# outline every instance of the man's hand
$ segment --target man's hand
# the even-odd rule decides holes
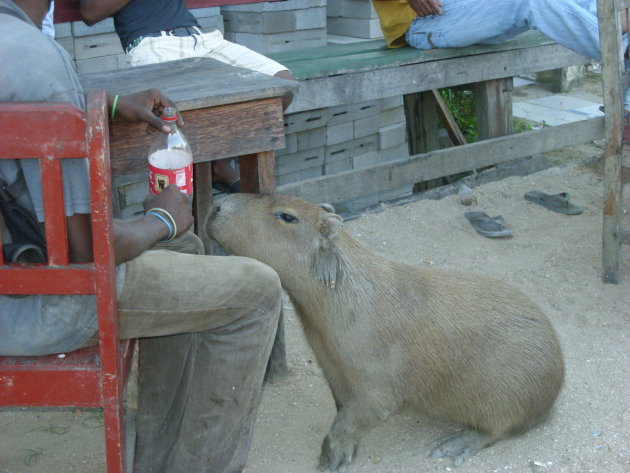
[[[192,209],[187,197],[178,189],[177,185],[172,184],[167,187],[159,194],[151,195],[145,199],[143,206],[145,212],[153,208],[161,208],[170,213],[175,220],[177,227],[177,235],[183,234],[192,224],[193,220]]]
[[[143,122],[148,123],[147,132],[151,132],[154,128],[164,133],[170,132],[170,128],[164,125],[159,117],[165,107],[176,107],[172,101],[163,95],[156,89],[149,90],[125,96],[119,96],[116,106],[115,117],[125,121],[136,122]],[[177,126],[182,126],[185,124],[180,114],[177,121]]]
[[[409,4],[416,13],[421,17],[433,15],[440,15],[443,13],[441,9],[442,3],[437,0],[408,0]]]

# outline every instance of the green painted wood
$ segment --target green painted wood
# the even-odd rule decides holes
[[[475,45],[463,48],[451,48],[427,50],[420,50],[409,47],[405,47],[393,49],[387,48],[383,40],[378,40],[347,44],[332,44],[322,47],[297,50],[271,54],[269,56],[287,67],[298,80],[302,80],[337,75],[352,72],[356,72],[441,60],[521,49],[550,44],[554,43],[537,31],[529,31],[513,39],[497,45]]]

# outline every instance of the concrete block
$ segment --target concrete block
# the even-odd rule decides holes
[[[266,34],[234,33],[226,31],[225,38],[231,41],[245,46],[253,50],[263,54],[315,47],[320,47],[326,45],[326,29],[322,28],[321,29],[305,30],[301,30],[290,33],[282,33]]]
[[[323,166],[316,166],[318,167],[313,167],[292,173],[278,176],[276,178],[276,182],[278,186],[285,184],[303,181],[310,179],[316,178],[321,176],[323,172]]]
[[[402,143],[402,144],[386,149],[382,149],[378,151],[379,155],[379,162],[384,163],[403,160],[408,159],[410,155],[407,143]]]
[[[121,69],[120,68],[118,55],[111,55],[109,56],[76,60],[77,68],[77,72],[80,74],[94,73]]]
[[[336,0],[328,0],[327,3],[326,7],[326,11],[327,17],[339,17],[343,16],[342,13],[342,5],[340,1]]]
[[[327,112],[327,122],[329,125],[352,121],[372,115],[374,115],[380,112],[380,105],[378,101],[369,101],[367,102],[363,102],[327,108],[326,114]]]
[[[369,39],[375,39],[383,37],[379,19],[371,19],[367,20],[351,18],[333,17],[329,17],[327,26],[329,34],[352,36]]]
[[[325,146],[326,142],[326,127],[323,127],[315,129],[309,130],[297,133],[298,151],[306,150],[320,147]]]
[[[359,0],[340,0],[341,5],[342,17],[360,19],[378,19],[378,17],[371,1]]]
[[[90,59],[90,58],[110,56],[123,53],[119,38],[116,33],[107,33],[107,34],[88,36],[84,36],[75,38],[75,56],[77,60]]]
[[[402,95],[398,96],[396,96],[385,98],[380,100],[381,108],[381,110],[386,110],[400,106],[403,106],[404,104]]]
[[[288,10],[290,11],[264,12],[260,13],[256,12],[225,11],[223,14],[226,31],[238,33],[266,34],[271,33],[292,32],[297,30],[297,15],[302,12]]]
[[[72,35],[75,37],[88,36],[109,33],[114,33],[115,31],[114,23],[112,18],[107,18],[91,26],[89,26],[82,21],[76,21],[71,23],[72,27]]]
[[[223,33],[225,31],[224,24],[224,20],[222,15],[217,15],[215,16],[203,17],[197,19],[199,24],[203,31],[210,32],[208,31],[218,30]]]
[[[404,106],[397,106],[399,107],[392,108],[385,110],[381,110],[379,118],[379,123],[380,127],[384,127],[396,124],[403,122],[406,122],[406,117],[405,113]]]
[[[319,7],[317,8],[311,8],[304,10],[298,12],[296,20],[296,29],[300,30],[321,28],[326,29],[327,27],[326,7]]]
[[[379,155],[379,151],[371,151],[373,152],[366,153],[353,157],[353,169],[358,170],[367,168],[375,166],[380,164]]]
[[[325,163],[329,163],[340,160],[350,158],[377,150],[378,142],[378,134],[372,135],[338,144],[329,146],[326,146],[326,150]]]
[[[327,0],[284,0],[286,1],[264,2],[248,4],[221,6],[221,12],[230,11],[268,12],[272,11],[295,10],[319,7],[326,7]]]
[[[306,169],[316,167],[320,167],[324,164],[325,154],[324,147],[301,151],[283,156],[276,156],[276,175],[284,175],[294,173]]]
[[[72,27],[70,22],[56,24],[54,24],[55,32],[55,39],[63,38],[72,36]]]
[[[280,149],[275,152],[276,157],[282,156],[294,153],[298,151],[297,142],[297,134],[293,133],[285,136],[285,148]]]
[[[221,8],[217,6],[218,7],[212,7],[200,8],[190,9],[191,12],[197,19],[221,15]]]
[[[326,119],[327,117],[325,109],[318,109],[286,115],[284,119],[285,134],[288,134],[315,128],[318,128],[326,125]]]
[[[348,159],[341,160],[331,163],[324,163],[324,175],[336,174],[340,172],[349,171],[353,169],[352,158],[346,158]]]
[[[378,133],[379,137],[379,149],[385,149],[394,147],[406,142],[406,127],[405,123],[398,123],[400,124],[391,125],[380,129]]]
[[[380,127],[380,114],[373,114],[373,115],[357,119],[353,123],[353,130],[354,138],[360,138],[366,136],[371,135],[378,132]]]
[[[73,59],[75,57],[75,53],[74,40],[72,37],[62,37],[60,38],[56,38],[55,41],[65,49]]]
[[[326,129],[326,143],[328,146],[352,140],[354,137],[354,131],[353,122],[347,122],[334,125],[329,125]]]

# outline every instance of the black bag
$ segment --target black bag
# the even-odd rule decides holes
[[[29,212],[16,202],[13,193],[10,188],[4,181],[0,180],[0,211],[4,220],[5,225],[11,237],[11,243],[3,244],[3,253],[6,262],[17,262],[42,263],[47,261],[45,236],[41,226],[33,214]]]

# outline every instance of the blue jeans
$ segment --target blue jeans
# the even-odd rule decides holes
[[[425,49],[468,46],[474,44],[494,44],[503,42],[530,29],[536,29],[554,41],[578,53],[590,58],[600,59],[600,51],[596,0],[442,0],[443,15],[434,15],[426,17],[417,17],[412,23],[406,34],[406,41],[414,48]]]
[[[442,14],[416,18],[408,29],[405,38],[408,44],[417,49],[426,49],[470,46],[474,44],[498,44],[530,29],[536,29],[554,41],[584,56],[600,60],[600,47],[596,0],[442,0]],[[624,108],[630,111],[630,89],[625,89],[624,94]],[[624,47],[627,47],[627,35],[624,34]]]

